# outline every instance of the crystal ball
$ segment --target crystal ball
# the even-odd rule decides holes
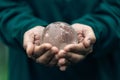
[[[78,43],[77,36],[77,34],[72,27],[68,24],[64,22],[54,22],[50,24],[44,29],[44,31],[42,37],[42,41],[41,39],[42,43],[48,43],[52,44],[52,45],[57,47],[59,49],[63,49],[66,45],[70,44],[74,44]]]

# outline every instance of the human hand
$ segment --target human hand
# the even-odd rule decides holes
[[[46,43],[45,44],[41,44],[41,38],[43,33],[44,27],[40,26],[37,26],[31,29],[26,32],[25,31],[23,45],[25,49],[28,56],[29,57],[33,59],[39,63],[47,65],[51,65],[49,66],[56,64],[57,62],[57,61],[54,57],[52,60],[52,58],[55,54],[56,52],[57,54],[58,49],[50,44]]]
[[[64,50],[59,51],[58,56],[57,54],[57,58],[59,58],[58,63],[59,68],[60,66],[60,70],[65,70],[67,68],[67,64],[68,65],[72,64],[71,65],[79,62],[85,58],[85,56],[86,56],[90,53],[92,52],[94,43],[95,43],[96,39],[95,35],[91,27],[86,25],[80,24],[73,24],[72,26],[75,31],[77,32],[78,40],[78,44],[70,44],[64,47]]]
[[[40,45],[40,40],[42,36],[44,28],[45,27],[39,26],[37,26],[29,30],[24,33],[23,42],[23,46],[26,51],[26,52],[29,58],[30,56],[31,58],[32,53],[33,55],[34,48],[35,46]]]
[[[29,58],[30,56],[31,58],[32,53],[33,55],[34,48],[36,45],[40,45],[40,40],[42,36],[44,28],[45,27],[39,26],[37,26],[29,30],[24,33],[23,42],[23,46],[26,51],[26,52]]]
[[[46,43],[41,44],[40,46],[36,46],[34,49],[34,54],[32,55],[33,57],[36,61],[37,62],[43,64],[47,66],[56,66],[58,60],[55,58],[55,56],[58,52],[58,48],[54,46],[50,45],[52,44]]]

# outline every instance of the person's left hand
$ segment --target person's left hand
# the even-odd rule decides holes
[[[77,32],[78,42],[78,44],[70,44],[64,47],[64,50],[60,50],[58,54],[57,56],[56,54],[56,58],[60,59],[58,61],[58,65],[62,71],[66,70],[67,66],[70,65],[77,63],[84,59],[85,57],[86,56],[93,51],[93,46],[96,41],[96,38],[92,28],[89,26],[81,24],[74,24],[72,25],[73,29]]]

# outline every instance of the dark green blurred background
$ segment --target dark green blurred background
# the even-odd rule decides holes
[[[0,80],[7,80],[8,78],[8,50],[6,46],[0,42]]]

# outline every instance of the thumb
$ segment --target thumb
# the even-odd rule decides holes
[[[29,57],[33,54],[34,48],[34,44],[30,42],[27,43],[26,52]]]
[[[96,42],[96,38],[94,32],[91,27],[87,26],[89,27],[85,27],[87,28],[83,29],[84,31],[83,32],[84,38],[83,43],[86,48],[90,47],[91,46]]]
[[[24,35],[24,39],[23,43],[24,49],[25,49],[28,56],[30,57],[32,55],[34,48],[34,33],[28,32],[27,31]]]

